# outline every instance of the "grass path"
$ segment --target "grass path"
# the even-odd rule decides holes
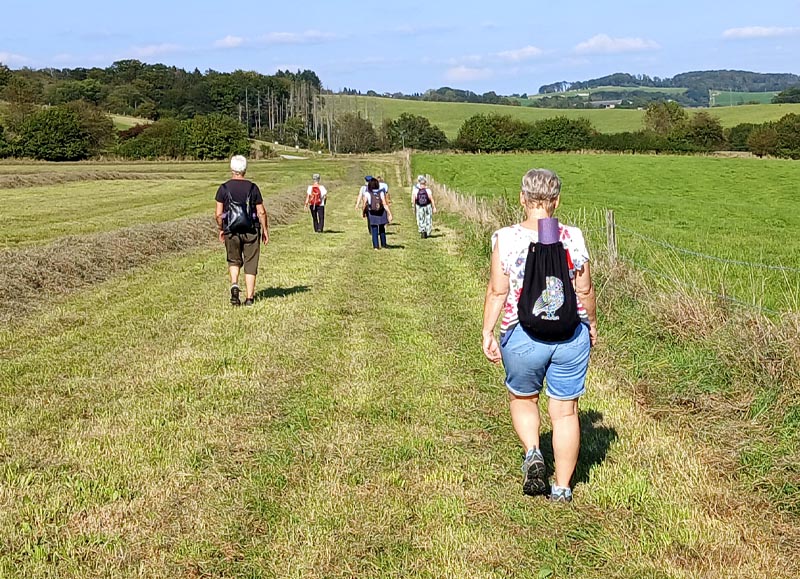
[[[232,310],[226,303],[223,252],[203,250],[95,288],[0,336],[0,577],[654,577],[796,577],[793,529],[764,511],[754,513],[732,483],[707,469],[700,449],[647,417],[613,382],[613,357],[601,350],[590,376],[591,393],[582,404],[584,443],[573,508],[560,508],[520,495],[519,450],[510,427],[500,372],[484,362],[479,347],[483,281],[463,250],[454,219],[441,220],[435,239],[419,240],[404,193],[395,192],[397,225],[390,227],[392,250],[374,252],[348,192],[331,201],[326,220],[331,233],[314,236],[308,218],[276,230],[262,261],[257,306]]]

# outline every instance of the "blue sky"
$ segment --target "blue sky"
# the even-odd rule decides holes
[[[769,72],[800,72],[800,0],[783,0],[706,2],[682,0],[655,3],[621,0],[606,3],[513,1],[488,3],[450,0],[393,2],[351,0],[288,2],[157,1],[141,0],[130,2],[4,0],[0,13],[0,61],[12,67],[47,67],[106,66],[124,57],[176,65],[189,69],[254,70],[269,74],[280,68],[308,68],[316,71],[327,87],[410,93],[447,85],[482,92],[493,90],[502,94],[536,92],[540,85],[562,80],[583,80],[615,72],[640,73],[664,77],[692,70],[731,68]]]

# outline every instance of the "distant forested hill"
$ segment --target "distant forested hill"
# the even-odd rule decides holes
[[[612,86],[623,87],[677,88],[687,89],[685,95],[688,104],[707,106],[709,102],[709,90],[721,90],[739,92],[773,92],[785,90],[800,83],[800,76],[787,73],[759,73],[747,71],[727,70],[713,70],[682,73],[671,78],[663,78],[623,73],[617,73],[603,77],[580,82],[563,81],[541,86],[538,94],[555,94],[568,91],[583,90]]]

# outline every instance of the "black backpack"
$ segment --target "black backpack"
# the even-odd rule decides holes
[[[518,315],[520,323],[531,336],[542,341],[551,342],[565,342],[572,338],[580,323],[577,308],[577,299],[570,276],[570,263],[568,253],[561,242],[551,244],[531,243],[529,247],[524,276],[522,292],[518,306]]]
[[[430,198],[426,188],[420,188],[418,191],[416,201],[417,205],[421,207],[426,206],[430,204]]]
[[[379,215],[383,212],[384,208],[383,203],[381,197],[381,193],[380,189],[375,191],[369,191],[370,196],[370,200],[369,209],[370,213],[374,215]]]
[[[225,233],[231,234],[248,233],[252,233],[256,228],[257,220],[255,217],[255,208],[253,202],[253,192],[255,188],[255,184],[251,184],[248,194],[246,203],[237,203],[232,197],[231,193],[226,184],[221,185],[228,195],[228,204]]]

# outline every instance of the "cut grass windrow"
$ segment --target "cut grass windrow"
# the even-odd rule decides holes
[[[591,369],[590,395],[582,404],[583,449],[573,507],[561,508],[521,495],[520,452],[510,426],[500,371],[485,362],[479,348],[483,281],[475,248],[458,219],[440,216],[435,238],[419,240],[404,193],[395,189],[397,225],[390,227],[392,249],[375,253],[350,199],[328,205],[328,234],[314,235],[306,219],[276,229],[263,258],[257,305],[235,310],[228,305],[223,251],[201,250],[98,286],[26,321],[24,328],[0,332],[0,575],[15,577],[548,577],[795,577],[798,563],[783,547],[767,515],[744,516],[719,507],[744,501],[725,480],[718,480],[686,437],[649,418],[598,364]]]

